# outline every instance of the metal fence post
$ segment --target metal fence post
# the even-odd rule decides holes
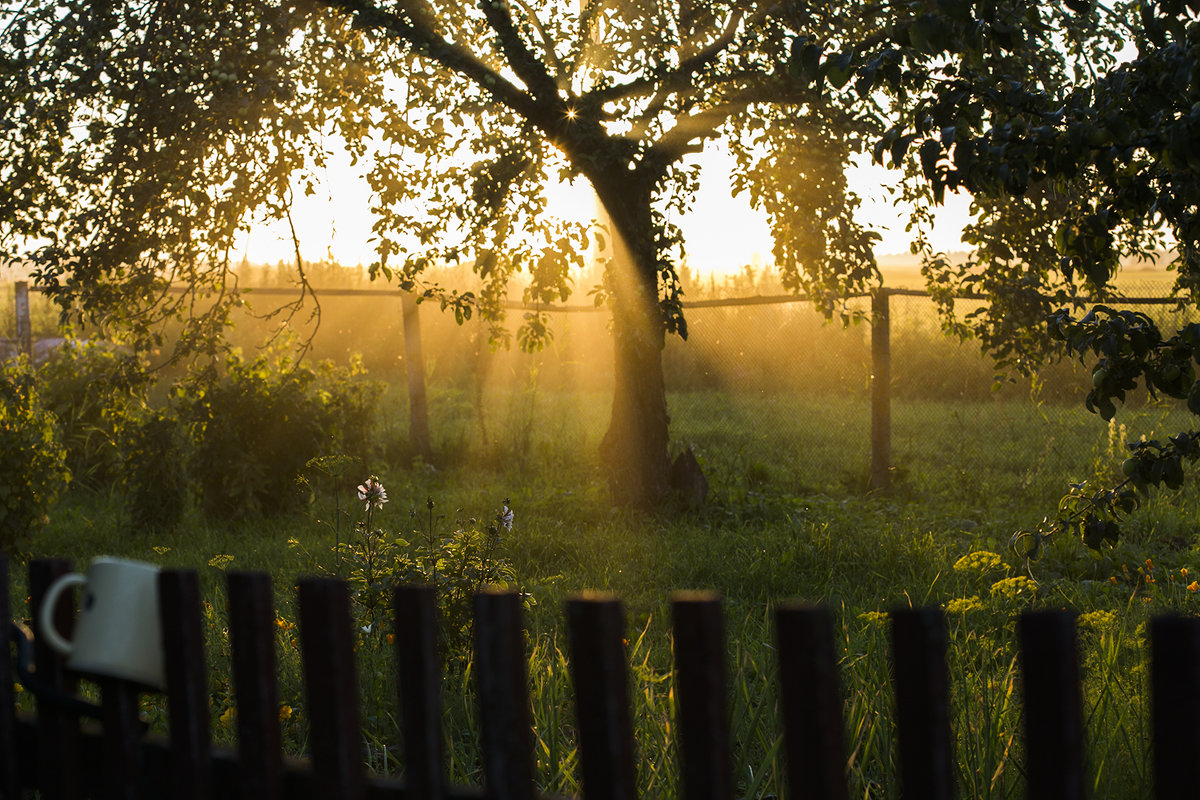
[[[417,454],[428,463],[432,460],[432,450],[428,416],[425,377],[425,366],[422,351],[418,303],[410,292],[402,292],[402,309],[405,349],[405,362],[409,394],[410,414],[410,438]]]
[[[28,355],[32,355],[32,331],[30,313],[28,283],[24,281],[20,281],[15,284],[15,300],[16,336],[19,352]]]
[[[871,339],[872,362],[871,383],[871,454],[870,487],[874,489],[887,489],[890,485],[890,451],[891,433],[890,410],[890,341],[889,302],[890,290],[881,287],[872,296]]]

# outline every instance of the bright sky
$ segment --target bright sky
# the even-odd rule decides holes
[[[731,158],[726,152],[709,150],[698,156],[703,165],[700,187],[692,213],[678,221],[686,238],[689,264],[699,275],[733,273],[744,265],[769,263],[772,243],[765,217],[751,208],[746,198],[729,196]],[[356,178],[355,169],[338,154],[330,162],[323,184],[314,196],[299,198],[292,213],[304,257],[315,261],[331,255],[339,264],[368,264],[375,258],[370,245],[372,217],[368,211],[368,191],[364,182]],[[852,168],[850,180],[864,200],[859,219],[877,229],[884,237],[876,249],[877,255],[908,252],[909,237],[904,230],[906,215],[896,209],[880,182],[889,178],[882,167],[866,166]],[[255,228],[246,240],[245,255],[253,263],[272,263],[293,259],[293,249],[285,226]],[[968,219],[966,198],[952,196],[937,217],[933,243],[939,250],[961,250],[960,231]],[[585,221],[594,217],[594,196],[583,180],[552,188],[552,202],[556,214]]]

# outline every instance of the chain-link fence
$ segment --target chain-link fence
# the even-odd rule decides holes
[[[781,482],[796,492],[903,482],[919,491],[951,487],[966,498],[979,491],[1023,491],[1049,481],[1060,490],[1064,476],[1078,476],[1106,457],[1118,458],[1124,440],[1165,435],[1191,426],[1186,409],[1139,401],[1120,411],[1112,427],[1082,408],[1090,381],[1090,365],[1069,361],[1047,364],[1033,380],[1011,375],[998,381],[992,360],[974,343],[945,336],[931,300],[916,293],[889,296],[887,381],[875,384],[875,407],[872,411],[872,377],[879,369],[879,339],[872,348],[872,324],[829,322],[807,302],[785,297],[728,298],[695,303],[687,309],[689,339],[670,338],[663,357],[674,440],[741,482]],[[607,424],[612,388],[613,346],[606,312],[581,306],[553,311],[551,343],[535,354],[491,341],[489,327],[475,319],[462,325],[427,303],[421,306],[422,356],[435,448],[443,457],[548,458],[565,441],[573,452],[593,455]],[[321,322],[312,340],[312,356],[341,362],[359,356],[370,374],[394,387],[383,434],[397,458],[410,451],[406,379],[408,366],[399,292],[368,289],[321,295]],[[34,339],[58,336],[57,317],[44,298],[35,294],[31,302]],[[248,353],[269,333],[272,324],[249,317],[239,320],[231,335]],[[1160,322],[1165,332],[1192,318],[1170,304],[1138,306]],[[0,333],[14,336],[13,286],[0,286]],[[1169,283],[1125,284],[1126,298],[1164,297]],[[275,292],[252,293],[262,311],[282,300]],[[871,312],[871,298],[851,300],[851,309]],[[886,405],[887,431],[880,432],[880,397]],[[525,312],[514,307],[509,322],[514,329]],[[881,434],[888,450],[880,456]]]

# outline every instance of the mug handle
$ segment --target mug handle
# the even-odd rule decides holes
[[[72,643],[64,638],[56,629],[54,625],[54,613],[60,594],[71,586],[86,584],[87,580],[85,575],[78,573],[71,573],[59,577],[48,589],[44,597],[39,613],[39,629],[46,644],[63,656],[69,656],[73,649]]]

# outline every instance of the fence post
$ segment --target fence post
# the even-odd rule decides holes
[[[15,284],[15,301],[16,335],[19,352],[28,355],[32,355],[32,332],[29,301],[28,282],[20,281]]]
[[[485,796],[491,800],[533,800],[535,796],[534,775],[534,745],[525,648],[525,636],[521,620],[521,597],[515,592],[486,588],[474,597],[475,623],[476,675],[480,716]]]
[[[596,593],[585,593],[567,601],[567,610],[571,673],[574,689],[579,732],[578,736],[584,795],[591,800],[632,800],[636,798],[633,729],[628,686],[628,660],[624,643],[624,615],[620,601],[614,597]]]
[[[1083,765],[1083,721],[1077,638],[1074,615],[1061,610],[1039,610],[1022,612],[1019,625],[1021,666],[1025,705],[1027,799],[1032,800],[1081,800],[1085,795]]]
[[[870,487],[874,489],[887,489],[890,485],[890,448],[891,434],[890,411],[890,321],[889,302],[890,290],[880,287],[872,296],[871,339],[872,364],[871,381],[871,454]]]
[[[944,617],[940,607],[898,609],[892,612],[892,654],[898,748],[902,797],[926,800],[951,800],[955,797],[953,739],[950,725],[949,680],[946,662],[946,637]]]
[[[68,800],[83,796],[79,748],[79,718],[39,700],[36,707],[38,787],[46,800]],[[75,693],[76,681],[66,670],[65,659],[47,645],[40,631],[35,630],[34,659],[39,677],[45,682],[70,694]],[[50,585],[61,576],[72,572],[72,562],[64,559],[36,559],[29,563],[30,615],[35,618]],[[74,629],[75,609],[70,592],[64,592],[54,612],[56,628],[65,635]]]
[[[1200,619],[1171,615],[1152,618],[1150,625],[1150,691],[1152,703],[1152,744],[1155,798],[1177,798],[1194,792],[1200,772],[1200,733],[1195,722],[1200,714]]]
[[[410,438],[417,454],[428,463],[433,458],[429,425],[425,380],[425,367],[422,350],[419,316],[419,307],[414,296],[409,292],[402,292],[402,313],[405,349],[405,362],[408,386],[410,411]]]
[[[734,797],[730,743],[730,725],[727,705],[726,654],[721,605],[716,595],[710,592],[675,592],[671,601],[676,673],[676,697],[679,745],[682,759],[682,799],[687,800],[729,800]]]
[[[19,766],[17,752],[17,731],[14,702],[13,667],[9,654],[11,637],[10,628],[12,617],[11,610],[9,560],[6,554],[0,553],[0,622],[4,627],[5,645],[0,656],[0,797],[4,800],[18,800],[21,796]]]
[[[434,587],[427,585],[403,585],[393,591],[393,607],[395,631],[395,652],[399,682],[401,721],[405,751],[407,790],[415,798],[438,800],[446,795],[442,723],[441,670],[436,641],[438,612]]]
[[[843,706],[838,683],[838,653],[834,643],[832,621],[827,608],[790,602],[779,605],[775,613],[780,692],[780,712],[783,724],[787,788],[790,796],[824,800],[847,800],[845,740],[842,713]]]
[[[230,612],[230,639],[234,689],[236,694],[239,765],[238,782],[242,797],[257,800],[280,800],[283,796],[282,752],[275,644],[275,617],[271,579],[266,573],[235,571],[226,574]]]

